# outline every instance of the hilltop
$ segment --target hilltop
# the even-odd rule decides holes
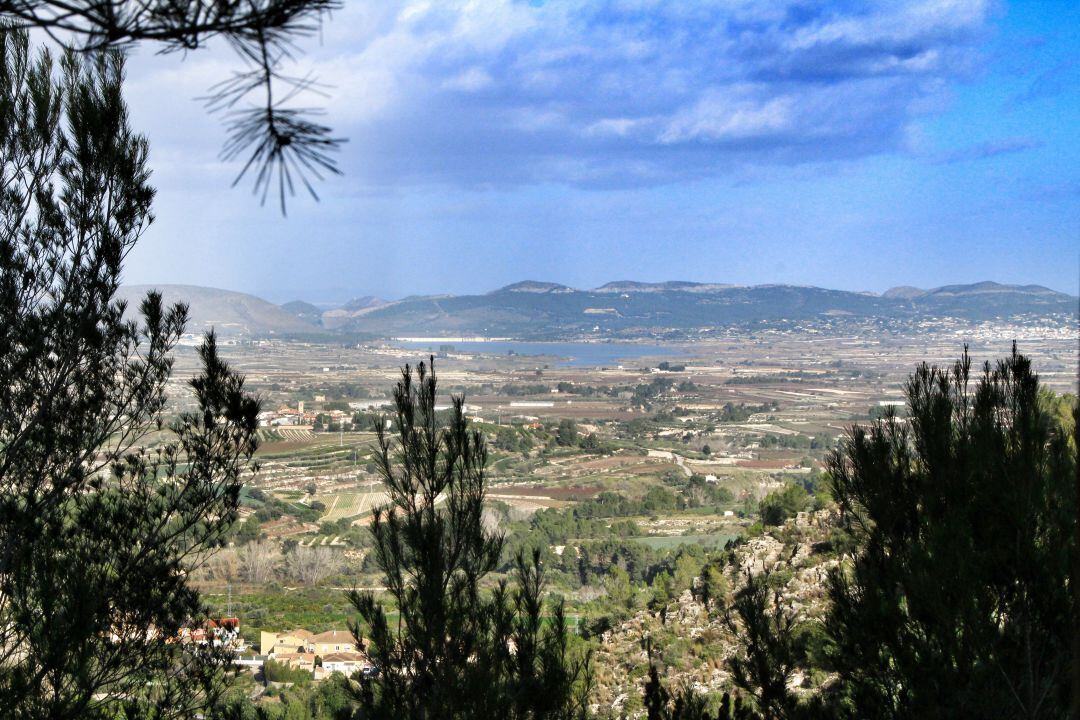
[[[184,285],[161,284],[157,285],[125,285],[118,290],[118,298],[128,302],[127,314],[134,318],[140,303],[148,291],[156,289],[162,292],[163,298],[167,303],[184,302],[189,305],[189,321],[186,332],[200,334],[214,327],[220,336],[282,336],[308,334],[319,330],[312,323],[282,307],[249,294],[212,288]]]
[[[763,328],[804,323],[823,323],[836,327],[845,322],[906,323],[1008,319],[1071,321],[1077,316],[1078,298],[1037,285],[1011,285],[989,282],[924,289],[904,286],[878,294],[779,284],[744,286],[716,283],[615,281],[590,290],[580,290],[557,283],[524,280],[481,295],[418,295],[391,302],[370,296],[357,297],[339,308],[325,310],[298,300],[279,306],[250,295],[224,290],[178,285],[161,286],[168,299],[184,299],[191,305],[192,333],[214,326],[222,333],[255,336],[363,335],[372,337],[466,335],[544,339],[594,336],[598,337],[691,336],[713,328]],[[120,294],[136,303],[150,286],[125,286]]]

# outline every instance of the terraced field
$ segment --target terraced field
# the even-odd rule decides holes
[[[324,434],[307,433],[306,438],[284,439],[278,435],[292,430],[267,430],[268,435],[257,456],[259,471],[252,483],[256,487],[275,491],[304,489],[313,484],[324,492],[342,492],[344,486],[355,485],[366,472],[365,468],[370,461],[374,436],[370,433]]]
[[[321,520],[325,522],[366,515],[372,512],[373,508],[386,502],[387,498],[386,494],[372,485],[370,491],[353,493],[342,493],[325,496],[319,496],[319,500],[325,504],[327,509]]]

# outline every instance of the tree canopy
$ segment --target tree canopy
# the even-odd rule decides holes
[[[192,409],[167,418],[165,388],[172,366],[170,351],[184,330],[186,307],[166,307],[156,292],[141,302],[141,321],[124,319],[125,305],[115,300],[122,262],[152,218],[146,140],[130,130],[121,91],[122,59],[115,51],[88,57],[68,52],[57,63],[49,52],[31,54],[26,31],[0,32],[0,219],[0,541],[0,703],[7,718],[189,717],[213,698],[224,665],[221,650],[178,640],[182,628],[203,622],[205,610],[187,575],[217,545],[234,520],[242,481],[254,449],[258,402],[244,392],[244,381],[219,357],[213,334],[198,349],[203,370],[189,381]]]
[[[787,684],[802,663],[790,610],[777,597],[771,601],[758,578],[738,592],[732,627],[741,632],[742,650],[732,659],[736,684],[754,695],[766,717],[951,718],[1067,718],[1077,685],[1075,570],[1078,550],[1078,443],[1075,405],[1070,419],[1041,386],[1028,358],[1014,350],[974,379],[967,352],[951,368],[920,366],[906,384],[908,418],[889,412],[868,427],[854,427],[831,456],[828,465],[843,530],[851,536],[853,549],[829,577],[827,611],[821,628],[825,669],[837,677],[824,694],[805,702],[793,696]]]
[[[389,506],[376,510],[372,524],[373,552],[399,616],[393,627],[383,607],[371,592],[352,592],[350,597],[369,634],[369,654],[379,671],[363,682],[358,697],[362,719],[506,718],[538,720],[584,716],[589,672],[588,659],[574,659],[561,601],[545,609],[543,572],[539,552],[516,559],[514,588],[500,581],[490,593],[481,592],[480,581],[498,565],[503,546],[503,537],[484,523],[486,447],[482,432],[468,429],[461,397],[455,397],[448,423],[442,424],[436,411],[437,384],[433,366],[419,365],[416,374],[407,365],[394,392],[396,443],[385,420],[377,424],[379,471],[389,492]],[[353,629],[359,644],[364,642],[359,623]]]

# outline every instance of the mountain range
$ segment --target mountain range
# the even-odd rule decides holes
[[[864,320],[905,321],[951,318],[974,321],[1025,316],[1033,318],[1054,316],[1063,321],[1077,316],[1079,299],[1038,285],[1008,285],[989,282],[924,289],[904,286],[880,294],[788,285],[743,286],[717,283],[617,281],[586,291],[555,283],[522,281],[485,294],[416,296],[390,302],[366,295],[329,310],[298,300],[279,306],[243,293],[190,286],[160,285],[167,300],[183,299],[189,303],[193,333],[215,326],[220,333],[253,336],[346,336],[381,337],[404,336],[491,336],[539,339],[581,336],[622,336],[696,333],[705,328],[762,325],[787,322]],[[125,286],[120,293],[134,308],[150,286]]]

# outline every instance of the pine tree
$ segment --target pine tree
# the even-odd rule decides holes
[[[333,154],[344,141],[333,136],[330,128],[314,120],[320,111],[297,106],[295,96],[320,87],[310,74],[298,77],[280,71],[282,65],[297,54],[296,39],[316,34],[324,17],[341,6],[340,0],[0,0],[0,32],[35,29],[52,38],[62,38],[71,48],[86,53],[125,52],[137,44],[148,43],[165,52],[192,52],[220,37],[238,55],[245,68],[214,84],[205,100],[208,110],[225,114],[229,136],[221,155],[227,160],[239,160],[243,164],[238,180],[250,171],[255,175],[255,190],[264,198],[274,189],[284,213],[286,199],[300,186],[316,197],[311,180],[339,172]],[[254,96],[259,102],[247,103]]]
[[[735,595],[742,650],[730,660],[736,685],[754,695],[766,718],[985,718],[1068,718],[1072,677],[1078,660],[1071,646],[1077,609],[1072,591],[1078,548],[1078,475],[1076,422],[1080,409],[1072,406],[1070,424],[1060,402],[1049,402],[1029,361],[1014,349],[1010,357],[985,367],[973,388],[968,353],[947,370],[922,364],[906,383],[908,418],[901,419],[891,412],[868,428],[854,427],[828,460],[834,494],[855,549],[829,577],[829,605],[823,624],[826,660],[839,677],[826,695],[799,702],[786,687],[789,672],[800,660],[794,627],[777,602],[770,604],[761,579],[752,580]]]
[[[389,505],[376,511],[373,520],[374,556],[399,616],[393,626],[380,602],[369,592],[350,592],[350,599],[363,621],[352,629],[360,643],[366,626],[370,653],[378,674],[364,681],[359,692],[360,717],[429,720],[440,718],[567,718],[584,716],[589,677],[588,659],[573,659],[561,602],[554,605],[544,622],[543,573],[539,553],[516,557],[516,587],[499,582],[489,595],[481,590],[481,580],[499,564],[504,538],[484,526],[486,446],[482,434],[467,427],[462,397],[455,397],[448,424],[441,425],[436,411],[437,383],[433,367],[420,363],[415,374],[407,365],[395,390],[394,441],[385,418],[376,424],[379,447],[379,469],[389,493]]]
[[[243,381],[219,358],[212,334],[199,349],[203,371],[189,382],[195,408],[170,420],[165,416],[171,349],[184,330],[186,307],[167,307],[151,292],[141,304],[141,322],[124,320],[125,305],[114,300],[124,259],[152,218],[146,140],[130,130],[121,91],[122,63],[117,53],[88,57],[67,53],[57,65],[47,51],[32,57],[26,31],[0,31],[0,219],[0,665],[0,709],[10,718],[190,717],[212,699],[223,669],[222,651],[173,641],[184,624],[200,621],[206,610],[186,576],[219,542],[234,519],[242,478],[254,449],[258,403],[244,392]]]
[[[832,660],[859,717],[940,717],[1063,718],[1068,714],[1070,669],[1077,661],[1070,648],[1075,608],[1071,595],[1071,563],[1078,544],[1077,442],[1040,404],[1040,384],[1029,360],[1014,349],[1012,354],[992,367],[987,363],[973,388],[968,353],[947,370],[921,365],[905,388],[910,415],[905,423],[891,414],[868,429],[855,428],[829,462],[836,499],[859,545],[851,566],[831,577],[827,628],[835,644]]]
[[[785,608],[777,591],[770,591],[767,573],[747,578],[746,583],[735,595],[732,605],[725,614],[725,625],[740,639],[741,649],[729,658],[728,663],[735,685],[753,695],[761,714],[769,720],[798,717],[798,703],[787,687],[798,661],[793,633],[795,614]]]

